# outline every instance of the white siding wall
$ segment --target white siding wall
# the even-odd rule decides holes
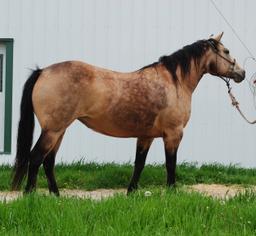
[[[206,38],[213,33],[225,32],[223,39],[224,43],[241,64],[248,54],[209,1],[203,0],[128,0],[43,0],[39,1],[29,0],[0,0],[0,37],[9,37],[14,38],[14,66],[12,155],[0,156],[0,162],[13,162],[15,152],[17,125],[19,117],[19,106],[23,83],[30,72],[28,68],[34,68],[36,64],[43,67],[58,61],[76,59],[83,60],[89,63],[119,71],[132,71],[157,60],[161,55],[170,53],[199,39]],[[191,120],[185,130],[184,137],[179,150],[179,161],[200,162],[240,163],[244,166],[256,166],[256,126],[251,126],[245,123],[231,106],[224,83],[214,76],[204,76],[193,97],[192,114]],[[135,139],[123,139],[113,138],[97,134],[76,122],[68,129],[58,155],[57,161],[71,162],[83,158],[87,161],[122,162],[133,161],[135,150]],[[214,0],[235,28],[240,36],[256,56],[256,23],[255,18],[256,0]],[[256,112],[253,107],[248,86],[246,82],[239,85],[233,85],[234,91],[241,103],[242,109],[251,117],[256,117]],[[148,162],[164,162],[164,154],[161,139],[154,141],[149,154]],[[255,72],[256,65],[252,65],[248,71],[248,75]],[[37,126],[36,138],[40,132]]]

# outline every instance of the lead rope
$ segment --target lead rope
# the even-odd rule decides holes
[[[256,120],[251,121],[247,119],[247,118],[241,110],[239,106],[239,102],[237,101],[235,97],[231,91],[232,89],[230,85],[230,80],[228,79],[226,79],[220,76],[221,79],[225,81],[226,84],[228,89],[228,93],[231,100],[231,104],[235,107],[243,118],[244,120],[250,124],[255,124],[256,122]]]
[[[256,59],[252,53],[246,45],[239,36],[235,29],[234,28],[231,24],[226,18],[215,2],[214,0],[210,0],[210,1],[214,7],[223,19],[243,46],[246,49],[250,56],[250,58],[256,62]],[[248,120],[240,109],[239,104],[236,99],[234,95],[232,94],[230,85],[228,80],[220,76],[221,79],[225,81],[228,88],[228,93],[229,95],[233,106],[235,106],[238,111],[243,118],[250,124],[255,124],[256,122],[256,120],[252,121],[250,121]],[[254,96],[255,96],[255,91],[255,87],[253,88],[252,89],[251,84],[249,81],[250,88]],[[255,86],[256,82],[256,80],[253,81],[254,86]],[[256,107],[255,101],[255,97],[254,97],[254,106]],[[253,75],[254,76],[256,73],[253,74]],[[245,62],[244,63],[245,65]]]

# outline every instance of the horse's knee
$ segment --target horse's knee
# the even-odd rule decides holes
[[[183,135],[183,129],[181,128],[178,128],[170,130],[164,132],[163,140],[164,140],[165,149],[169,151],[167,152],[174,152],[178,147],[182,139]]]
[[[138,138],[137,141],[137,150],[138,148],[140,152],[144,152],[148,150],[150,147],[152,143],[153,139],[154,138]]]

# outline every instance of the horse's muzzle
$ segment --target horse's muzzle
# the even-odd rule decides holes
[[[246,75],[245,70],[240,70],[242,71],[235,72],[233,78],[236,83],[238,83],[242,82],[245,78],[245,73]]]

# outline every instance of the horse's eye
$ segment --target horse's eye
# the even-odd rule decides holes
[[[227,54],[229,54],[229,50],[228,49],[224,49],[224,53]]]

